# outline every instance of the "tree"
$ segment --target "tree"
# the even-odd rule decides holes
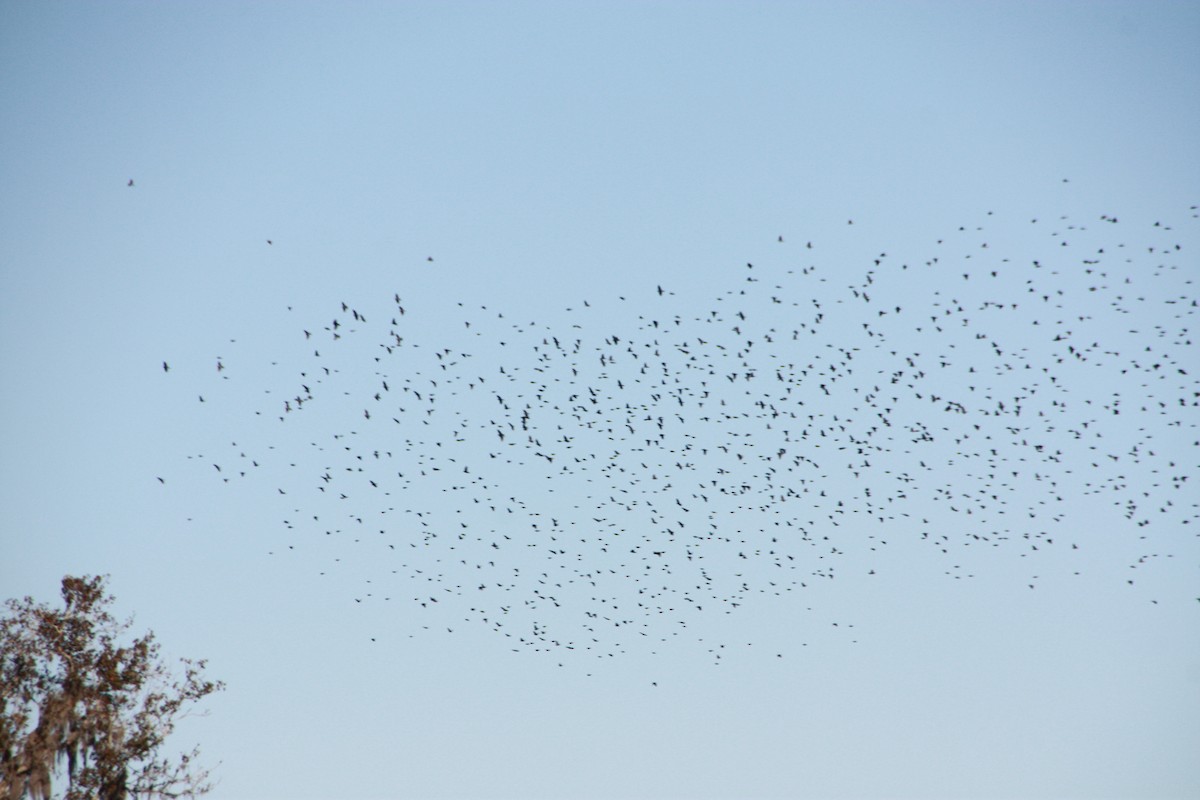
[[[152,632],[123,645],[118,640],[133,623],[116,621],[107,610],[114,599],[105,593],[104,577],[66,577],[62,579],[63,611],[29,599],[5,601],[8,613],[0,618],[0,800],[50,800],[52,777],[60,777],[61,762],[65,758],[68,786],[62,800],[113,800],[194,797],[209,791],[208,772],[195,765],[198,748],[172,759],[160,753],[181,709],[224,687],[202,677],[206,662],[183,659],[184,676],[177,679],[160,661]]]

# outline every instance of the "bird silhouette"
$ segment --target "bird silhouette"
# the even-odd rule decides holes
[[[789,246],[780,234],[770,259],[732,267],[709,285],[711,301],[701,306],[663,288],[589,301],[524,322],[467,300],[431,303],[386,289],[362,302],[329,304],[332,324],[289,329],[289,338],[326,329],[334,339],[323,350],[284,355],[263,370],[217,366],[222,380],[254,381],[242,414],[261,427],[252,446],[233,446],[228,455],[246,468],[217,476],[259,488],[264,503],[278,504],[292,550],[311,552],[315,580],[348,552],[367,555],[353,597],[363,613],[386,604],[374,591],[386,585],[388,614],[421,636],[486,632],[516,651],[568,659],[606,659],[671,647],[689,648],[717,664],[730,657],[733,641],[725,620],[779,609],[802,626],[819,588],[888,580],[914,552],[949,580],[968,581],[999,563],[1018,570],[1020,592],[1100,568],[1078,509],[1089,505],[1138,551],[1138,577],[1194,547],[1182,532],[1199,520],[1184,465],[1194,463],[1198,400],[1191,332],[1198,302],[1170,224],[1129,227],[1106,210],[1098,225],[1061,218],[1054,227],[997,212],[952,226],[906,253],[865,243]],[[854,622],[826,616],[822,628],[852,637]]]

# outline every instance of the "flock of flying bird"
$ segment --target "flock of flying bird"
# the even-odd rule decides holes
[[[275,556],[304,554],[321,576],[352,576],[354,602],[386,610],[395,627],[377,633],[485,629],[503,637],[514,650],[607,657],[687,640],[720,661],[726,644],[704,622],[777,610],[786,625],[808,591],[847,575],[863,581],[915,558],[935,559],[947,576],[968,578],[997,558],[1019,559],[1030,589],[1063,563],[1072,572],[1113,567],[1095,560],[1115,552],[1131,554],[1113,581],[1131,586],[1158,560],[1195,554],[1198,385],[1190,330],[1197,307],[1190,261],[1169,223],[1130,225],[1108,215],[1086,221],[1021,219],[1015,239],[990,215],[929,245],[931,255],[907,261],[882,251],[860,262],[779,236],[770,265],[746,263],[718,278],[725,286],[704,306],[688,299],[698,288],[651,287],[632,299],[586,302],[521,325],[482,305],[411,309],[398,291],[366,312],[347,302],[332,304],[328,318],[289,331],[292,355],[268,368],[218,357],[211,381],[241,381],[259,391],[240,400],[213,384],[200,388],[206,414],[218,399],[249,423],[247,435],[217,454],[189,456],[211,480],[248,487],[285,516]],[[1180,216],[1195,226],[1196,207]]]

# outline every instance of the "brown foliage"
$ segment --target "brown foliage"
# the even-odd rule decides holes
[[[132,798],[194,797],[208,791],[207,772],[194,766],[197,749],[174,760],[159,755],[181,709],[224,686],[203,678],[204,661],[183,660],[184,676],[176,679],[158,660],[158,647],[151,632],[124,645],[117,641],[132,623],[119,623],[106,611],[113,598],[104,592],[104,577],[63,577],[64,610],[57,610],[29,599],[5,601],[9,613],[0,619],[0,800],[50,800],[52,779],[65,759],[68,785],[63,800],[125,800]]]

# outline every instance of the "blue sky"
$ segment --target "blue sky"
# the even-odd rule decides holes
[[[1195,502],[1174,478],[1196,474],[1196,407],[1155,404],[1193,388],[1199,364],[1188,345],[1198,246],[1200,12],[1188,3],[9,3],[0,8],[0,595],[54,599],[63,574],[108,573],[121,610],[154,630],[169,655],[205,657],[229,689],[185,721],[179,745],[197,742],[216,765],[214,799],[363,797],[1189,797],[1200,791],[1200,643]],[[577,378],[550,338],[602,350],[614,334],[632,346],[688,339],[691,354],[724,365],[743,334],[758,339],[743,361],[818,372],[843,348],[857,347],[854,374],[832,396],[801,380],[800,396],[823,429],[919,352],[939,373],[932,391],[967,399],[966,416],[898,402],[896,416],[928,424],[935,438],[928,457],[895,445],[856,477],[830,468],[770,485],[813,490],[801,509],[768,501],[732,453],[775,452],[782,425],[701,423],[699,406],[667,431],[672,458],[635,452],[537,403]],[[777,581],[772,561],[707,543],[713,595],[744,599],[732,615],[708,607],[597,636],[614,657],[545,644],[532,624],[585,641],[587,592],[572,584],[555,607],[532,594],[548,558],[547,516],[588,540],[577,552],[599,570],[625,563],[595,549],[607,529],[668,549],[659,574],[674,603],[696,567],[645,511],[710,501],[719,533],[765,549],[779,524],[799,568]],[[484,538],[451,554],[448,530],[507,534],[528,548],[496,555],[521,610],[451,592],[433,610],[414,601],[474,577]],[[464,386],[482,376],[512,403],[537,408],[539,447],[574,436],[553,464],[537,457],[516,431],[500,449],[496,397]],[[700,468],[740,476],[758,501],[695,499],[681,478],[667,488],[660,475],[689,452]],[[1028,396],[1023,419],[1061,459],[1014,467],[1021,451],[1000,416],[982,413],[1001,397]],[[329,468],[382,448],[343,503],[318,490]],[[1005,516],[983,494],[986,451],[1022,476],[1007,483]],[[594,385],[639,377],[630,360],[575,367]],[[640,602],[639,588],[658,591],[648,577],[604,584],[609,602]],[[507,613],[532,645],[513,645],[476,614]],[[787,444],[793,452],[830,464],[849,443]],[[301,416],[280,405],[316,374],[318,399]],[[993,343],[1041,377],[989,370]],[[407,399],[365,418],[388,379]],[[752,410],[735,379],[713,394],[741,412]],[[456,490],[447,458],[482,482]],[[824,313],[812,345],[786,343]],[[386,364],[375,361],[394,328],[404,337]],[[839,553],[800,543],[788,520]],[[1129,520],[1111,498],[1145,497]],[[441,394],[432,422],[415,390]],[[943,332],[914,320],[952,312]],[[623,490],[643,504],[626,510],[608,499]],[[1062,415],[1052,428],[1028,419],[1036,410]],[[672,372],[699,396],[698,372]],[[890,496],[897,519],[870,518]],[[902,500],[897,475],[919,476]],[[1095,410],[1122,396],[1122,416]],[[525,504],[504,517],[482,505]]]

